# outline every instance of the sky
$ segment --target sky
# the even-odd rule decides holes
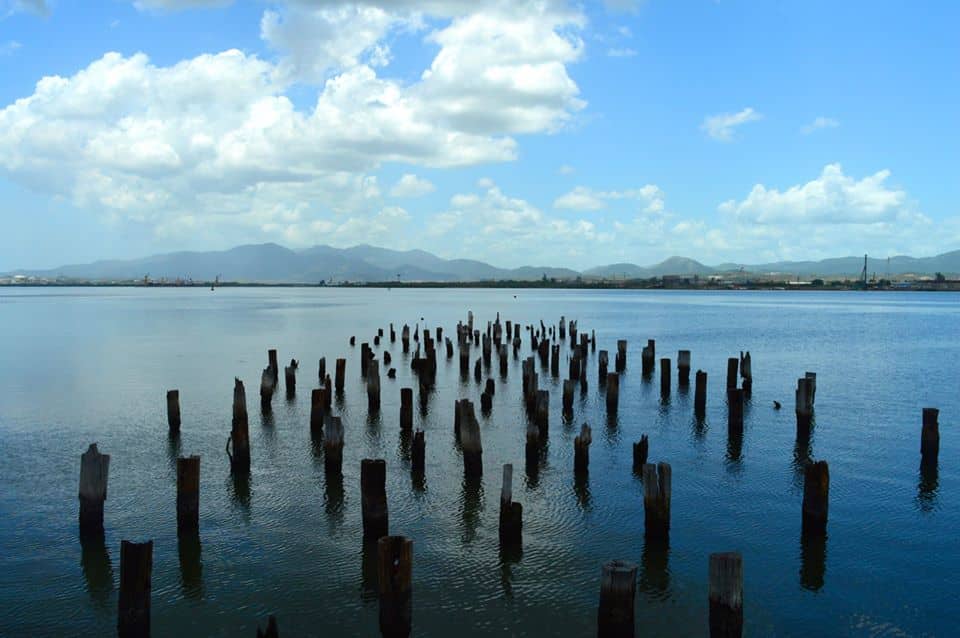
[[[107,258],[131,258],[179,250],[220,250],[242,244],[274,242],[297,250],[321,243],[341,247],[365,243],[396,249],[421,248],[442,256],[479,259],[503,266],[540,265],[586,268],[620,261],[648,265],[678,254],[707,263],[752,263],[859,255],[932,255],[960,248],[960,3],[949,0],[915,3],[903,1],[558,0],[0,0],[0,270],[43,268]]]

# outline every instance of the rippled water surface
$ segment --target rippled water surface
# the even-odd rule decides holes
[[[282,636],[377,636],[376,566],[362,548],[359,474],[361,458],[386,458],[390,531],[414,539],[414,636],[587,636],[595,633],[600,565],[614,557],[638,563],[637,625],[642,635],[703,636],[707,630],[707,559],[712,551],[741,550],[745,573],[744,616],[748,635],[954,635],[960,622],[959,545],[960,296],[948,294],[870,293],[289,289],[196,289],[0,289],[0,635],[110,635],[116,625],[120,539],[155,540],[152,615],[154,635],[254,636],[254,626],[276,612]],[[426,431],[426,476],[422,485],[411,480],[409,450],[398,426],[400,387],[416,385],[399,342],[380,344],[393,355],[397,380],[382,379],[381,414],[369,416],[359,363],[360,345],[389,323],[441,327],[450,336],[469,308],[481,328],[496,315],[524,324],[575,318],[612,355],[619,337],[629,340],[628,370],[621,381],[619,417],[608,421],[594,352],[589,354],[587,391],[576,396],[572,422],[561,417],[561,381],[541,371],[540,386],[550,390],[549,441],[538,473],[524,470],[525,416],[520,397],[520,359],[511,360],[507,379],[489,370],[497,385],[491,415],[479,415],[480,384],[459,378],[458,360],[440,353],[437,384],[424,413],[415,408],[414,426]],[[346,430],[342,484],[327,480],[309,429],[310,398],[320,356],[348,358],[344,399],[334,402]],[[668,548],[644,543],[641,481],[631,473],[631,444],[644,432],[650,437],[650,458],[673,467],[672,529]],[[95,440],[111,458],[105,544],[80,545],[77,525],[79,455]],[[676,391],[662,403],[658,380],[641,379],[640,350],[648,338],[656,339],[657,358],[690,348],[694,367],[709,372],[707,420],[693,419],[693,394]],[[831,463],[829,535],[825,543],[801,543],[802,462],[807,456]],[[177,543],[175,507],[176,456],[202,455],[200,546]],[[480,485],[465,485],[453,431],[453,402],[462,396],[476,401],[482,431],[484,476]],[[744,349],[752,353],[754,384],[741,443],[727,441],[725,390],[726,359]],[[232,481],[224,446],[230,427],[233,376],[246,381],[253,471],[246,485]],[[515,463],[514,498],[524,505],[523,555],[501,555],[497,538],[500,468]],[[256,389],[270,347],[301,362],[295,398],[277,392],[270,416],[261,415]],[[809,450],[797,445],[792,391],[806,370],[818,372],[816,422]],[[920,475],[921,407],[940,407],[939,471]],[[585,420],[594,428],[588,479],[574,480],[572,440]],[[179,387],[184,422],[179,440],[167,436],[165,390]],[[531,354],[526,333],[521,357]]]

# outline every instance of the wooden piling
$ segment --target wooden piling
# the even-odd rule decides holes
[[[574,472],[577,474],[583,474],[588,472],[589,460],[589,447],[592,441],[592,437],[591,428],[584,422],[579,435],[574,438]]]
[[[624,561],[614,560],[602,566],[597,626],[597,638],[631,638],[635,635],[634,606],[636,586],[637,568],[636,564]]]
[[[386,462],[382,459],[362,459],[361,464],[361,498],[363,534],[365,542],[371,542],[388,535],[388,510],[385,484],[386,478]]]
[[[181,415],[179,399],[179,390],[175,389],[167,391],[166,397],[167,403],[169,433],[176,434],[180,432],[181,420]]]
[[[661,370],[661,380],[660,389],[662,398],[666,398],[670,396],[671,390],[671,362],[669,358],[663,358],[660,360]]]
[[[608,372],[608,350],[600,350],[598,357],[598,382],[600,385],[604,385],[606,381]]]
[[[232,471],[241,473],[248,472],[250,468],[250,459],[248,418],[243,381],[235,378],[232,427],[228,451],[230,458]]]
[[[512,486],[513,464],[504,464],[503,469],[503,475],[500,501],[499,524],[499,538],[501,545],[515,547],[522,544],[522,505],[512,501]]]
[[[742,558],[740,552],[710,553],[709,560],[709,629],[711,638],[738,638],[742,635],[743,625],[742,599],[743,595],[743,581]]]
[[[473,404],[465,400],[460,403],[460,440],[463,456],[465,477],[470,478],[480,478],[483,472],[482,463],[482,446],[480,428],[474,413]]]
[[[638,442],[633,443],[633,468],[637,473],[642,472],[643,466],[647,464],[648,453],[649,447],[648,436],[644,433]]]
[[[405,354],[409,353],[410,334],[409,327],[406,323],[402,328],[401,335],[402,347],[404,355]]]
[[[288,396],[291,396],[295,394],[296,382],[296,366],[287,366],[284,368],[285,376],[285,389]]]
[[[318,371],[318,377],[321,383],[323,382],[326,377],[326,358],[322,356],[319,360]]]
[[[816,391],[817,383],[816,385],[817,375],[815,372],[808,372],[810,371],[806,372],[804,378],[808,380],[810,395],[809,401],[812,408],[815,404],[815,399]]]
[[[93,443],[89,446],[87,451],[81,455],[81,464],[79,482],[79,523],[81,537],[103,535],[104,504],[107,494],[110,455],[101,454],[98,449],[97,444]]]
[[[922,408],[921,450],[922,463],[928,465],[936,465],[938,459],[939,445],[940,438],[939,433],[938,419],[939,411],[937,408]]]
[[[408,387],[403,387],[400,393],[400,426],[401,430],[408,430],[412,429],[413,417],[413,389]]]
[[[327,414],[325,421],[325,428],[323,444],[324,450],[324,458],[325,472],[327,475],[338,476],[342,475],[342,461],[344,442],[344,430],[341,417]]]
[[[123,638],[146,638],[150,636],[151,585],[153,540],[137,544],[124,539],[121,543],[120,576],[120,587],[118,605],[118,637]]]
[[[349,339],[349,345],[351,346],[355,346],[355,336],[351,336]]]
[[[560,350],[560,344],[555,344],[551,346],[551,360],[550,364],[551,368],[551,374],[554,378],[559,376]]]
[[[740,357],[740,374],[742,381],[742,387],[746,396],[749,397],[752,393],[752,366],[750,354],[748,350],[746,353],[741,352]]]
[[[726,388],[728,392],[737,389],[738,385],[737,382],[739,359],[735,357],[728,358],[727,369]]]
[[[487,378],[485,385],[485,392],[492,397],[495,395],[495,381],[491,378]]]
[[[482,358],[477,358],[474,365],[474,378],[477,383],[480,383],[482,380]]]
[[[802,510],[802,531],[803,535],[820,536],[825,536],[828,516],[829,494],[829,473],[827,461],[809,462],[804,468],[804,484]]]
[[[411,471],[416,474],[422,474],[425,470],[425,436],[423,431],[417,430],[414,435],[412,446],[411,459]]]
[[[549,391],[544,389],[538,389],[536,393],[535,412],[535,422],[542,431],[548,430],[549,412]]]
[[[199,527],[200,456],[195,455],[188,457],[178,457],[177,462],[177,498],[176,502],[178,535],[184,535],[197,534]]]
[[[367,363],[367,383],[368,411],[375,412],[379,410],[381,405],[380,390],[381,386],[380,382],[379,367],[379,362],[374,359]]]
[[[378,546],[379,626],[381,634],[384,638],[406,638],[411,634],[412,620],[412,578],[413,546],[412,541],[403,536],[384,536],[378,540]]]
[[[489,413],[492,409],[492,396],[486,391],[481,393],[480,401],[481,411],[484,413]]]
[[[326,412],[326,400],[325,395],[326,391],[323,387],[311,390],[311,403],[310,426],[311,434],[316,435],[322,432],[325,412]]]
[[[271,406],[271,401],[276,388],[277,380],[276,371],[275,373],[269,365],[267,368],[263,369],[261,376],[260,392],[261,408],[267,412]]]
[[[266,630],[261,630],[259,626],[257,628],[256,638],[279,638],[278,626],[274,614],[269,614]]]
[[[338,393],[343,391],[344,387],[345,373],[346,359],[342,358],[338,358],[336,361],[335,372],[335,388]]]
[[[368,363],[373,356],[371,351],[367,342],[361,343],[360,360],[360,367],[361,377],[367,377]]]
[[[642,474],[644,495],[645,529],[646,537],[653,539],[667,539],[669,535],[670,521],[671,491],[671,466],[667,463],[661,462],[655,465],[649,463],[644,465]]]
[[[466,378],[469,373],[470,347],[467,343],[461,345],[459,352],[459,366],[461,375]]]
[[[627,340],[617,340],[617,350],[615,362],[615,368],[617,373],[621,373],[625,370],[627,361]]]
[[[575,381],[568,379],[563,382],[562,407],[565,414],[569,415],[573,413],[573,405],[574,391],[576,383]]]
[[[695,415],[701,419],[705,416],[706,408],[707,373],[698,369],[695,375],[695,402],[694,400]]]
[[[685,387],[689,386],[689,379],[691,364],[691,352],[688,350],[680,350],[678,353],[678,387]]]
[[[744,389],[734,389],[728,391],[727,397],[728,401],[728,433],[741,434],[743,430],[744,394]]]
[[[813,417],[813,384],[809,377],[799,378],[797,384],[797,388],[795,396],[796,404],[797,432],[798,436],[804,437],[809,435]]]
[[[502,344],[498,347],[499,365],[499,372],[502,378],[506,378],[508,371],[509,356],[506,344]]]
[[[606,407],[608,413],[616,413],[618,408],[619,386],[619,377],[618,373],[614,372],[612,373],[608,373],[606,383]]]
[[[575,381],[579,381],[581,374],[581,360],[579,356],[575,354],[570,360],[569,365],[569,379]]]
[[[279,371],[277,349],[268,349],[268,367],[272,371],[275,381],[278,377]]]

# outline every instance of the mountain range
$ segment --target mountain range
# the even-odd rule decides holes
[[[813,261],[780,262],[750,265],[726,263],[711,267],[689,258],[673,257],[652,266],[640,266],[630,263],[617,263],[579,271],[565,268],[532,266],[508,269],[496,267],[481,261],[462,259],[444,259],[423,250],[400,251],[365,245],[342,248],[320,245],[297,251],[273,243],[239,246],[225,251],[175,252],[128,260],[107,260],[43,270],[17,270],[5,276],[25,275],[50,279],[117,280],[189,278],[198,281],[211,281],[218,276],[224,281],[268,283],[306,283],[352,281],[421,281],[454,282],[490,280],[535,280],[543,277],[559,279],[646,278],[669,275],[698,276],[736,272],[830,277],[845,276],[856,278],[863,267],[863,257],[846,257]],[[905,274],[930,275],[939,272],[949,275],[960,274],[960,249],[932,257],[920,258],[905,256],[868,260],[868,273],[880,276]]]

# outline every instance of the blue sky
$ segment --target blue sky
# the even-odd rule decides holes
[[[928,255],[960,248],[960,43],[960,5],[952,2],[868,2],[659,0],[594,2],[425,0],[289,0],[284,2],[0,0],[0,215],[0,270],[273,241],[293,248],[366,243],[515,265],[532,264],[583,267],[622,261],[647,264],[678,254],[710,263],[747,263],[868,253]]]

